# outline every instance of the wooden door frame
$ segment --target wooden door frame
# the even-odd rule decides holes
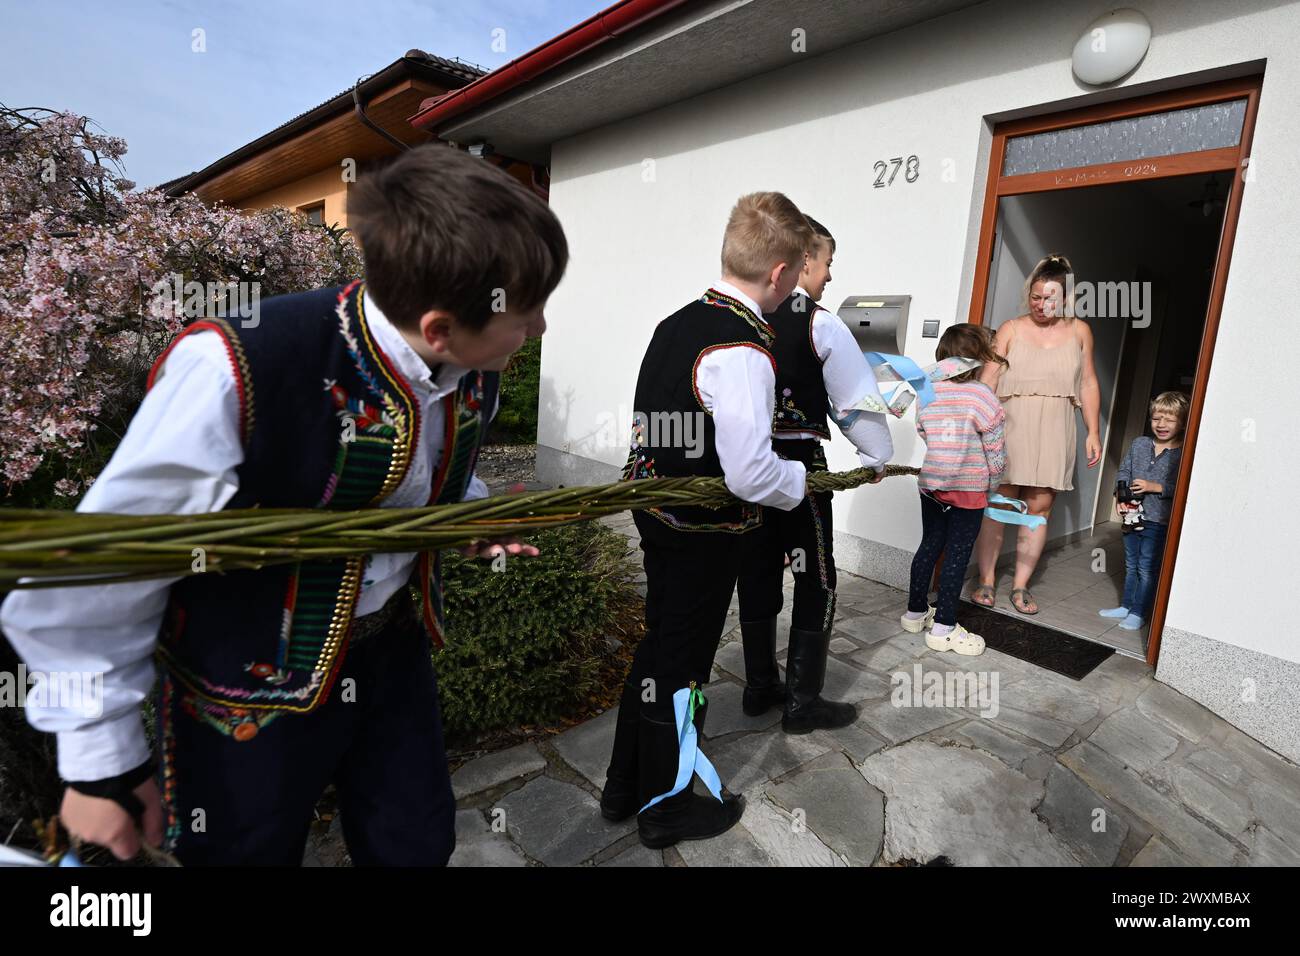
[[[1264,75],[1257,75],[1196,86],[997,124],[994,128],[968,317],[970,323],[982,325],[989,294],[988,282],[999,201],[1004,196],[1139,181],[1217,171],[1233,171],[1233,183],[1225,209],[1184,437],[1182,460],[1172,504],[1166,543],[1151,617],[1147,647],[1147,662],[1154,667],[1157,662],[1204,404],[1248,165]],[[1242,98],[1247,100],[1239,145],[1232,147],[1013,176],[1002,176],[1007,138]]]

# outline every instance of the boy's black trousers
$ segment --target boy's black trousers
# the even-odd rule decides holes
[[[158,712],[163,758],[164,816],[176,838],[175,852],[182,865],[301,865],[316,802],[330,782],[336,787],[343,834],[354,865],[445,865],[454,848],[455,804],[447,766],[430,642],[413,613],[400,613],[380,630],[351,645],[327,700],[309,714],[286,713],[260,727],[256,735],[242,741],[193,716],[183,704],[186,689],[164,672]],[[410,602],[403,588],[398,599]]]
[[[837,582],[833,547],[832,492],[822,492],[807,496],[793,511],[764,506],[762,526],[743,536],[742,559],[738,583],[740,620],[745,623],[763,621],[777,617],[783,606],[783,579],[786,555],[790,555],[794,584],[792,627],[804,631],[823,632],[832,626]],[[772,444],[782,457],[803,462],[809,473],[827,470],[821,443],[815,440],[777,439]]]
[[[647,677],[656,680],[657,697],[670,702],[673,693],[692,682],[707,683],[735,589],[740,565],[741,539],[750,536],[718,532],[666,532],[655,517],[636,511],[633,518],[641,534],[647,590],[645,605],[646,632],[636,651],[632,673],[638,685]]]

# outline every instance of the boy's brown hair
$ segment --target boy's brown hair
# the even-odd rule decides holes
[[[758,192],[741,196],[731,211],[724,236],[721,258],[722,272],[752,282],[763,281],[778,262],[783,262],[797,271],[802,269],[805,254],[814,244],[813,230],[793,202],[779,192]]]
[[[445,310],[470,329],[483,329],[496,311],[526,312],[544,303],[559,282],[567,265],[568,248],[562,227],[547,203],[488,160],[476,158],[446,145],[432,143],[414,147],[383,166],[364,174],[348,193],[348,224],[361,246],[368,290],[381,310],[396,326],[413,331],[426,311]]]
[[[824,248],[828,248],[832,256],[836,250],[836,241],[827,228],[819,222],[810,216],[805,216],[807,221],[813,233],[813,242],[809,249],[810,255],[819,252]]]
[[[1009,361],[994,350],[992,332],[984,326],[967,323],[958,323],[948,328],[940,339],[935,352],[936,362],[954,356],[973,359],[985,364],[996,363],[1009,368]],[[982,368],[975,368],[948,379],[954,382],[963,382],[971,380],[979,376]]]

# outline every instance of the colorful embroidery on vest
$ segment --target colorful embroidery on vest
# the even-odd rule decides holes
[[[196,694],[182,694],[179,705],[191,717],[206,724],[221,733],[239,742],[247,742],[257,736],[261,729],[283,714],[278,711],[256,710],[226,706],[214,703]]]
[[[621,474],[621,480],[635,480],[658,477],[655,468],[655,459],[649,455],[644,445],[645,438],[643,417],[634,416],[631,431],[630,448],[629,455]]]
[[[811,423],[803,411],[795,405],[792,395],[792,390],[787,387],[782,390],[774,422],[774,430],[806,430],[820,432],[826,431]]]

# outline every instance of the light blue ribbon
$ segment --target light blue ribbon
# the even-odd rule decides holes
[[[841,428],[849,428],[862,412],[879,413],[887,412],[900,418],[915,398],[919,410],[937,398],[932,383],[954,377],[982,365],[976,360],[953,356],[923,368],[905,356],[875,352],[863,352],[864,357],[879,382],[900,382],[899,387],[878,398],[874,395],[868,395],[841,415],[831,408],[831,416]]]
[[[922,408],[936,398],[929,373],[922,369],[912,360],[905,356],[875,352],[865,352],[864,356],[873,370],[883,367],[891,371],[900,380],[910,386],[917,396],[918,408]],[[892,407],[897,390],[884,398]]]
[[[999,494],[993,493],[988,496],[989,507],[984,510],[986,516],[1000,522],[1027,526],[1032,529],[1046,523],[1046,518],[1040,515],[1029,515],[1027,504],[1023,501],[1006,497]],[[995,504],[1009,505],[1016,510],[990,507]]]
[[[694,713],[698,705],[705,703],[703,693],[691,686],[676,691],[673,696],[679,751],[678,769],[673,789],[650,800],[639,812],[643,812],[661,801],[678,794],[689,785],[693,775],[697,772],[712,795],[721,802],[721,782],[716,770],[708,759],[698,748],[697,734],[694,724]]]

